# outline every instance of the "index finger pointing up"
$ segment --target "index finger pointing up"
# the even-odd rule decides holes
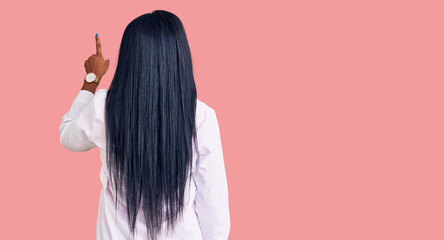
[[[102,56],[102,51],[100,39],[99,38],[97,33],[95,38],[96,40],[96,54]]]

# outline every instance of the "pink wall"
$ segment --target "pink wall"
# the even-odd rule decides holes
[[[1,103],[0,219],[1,223],[0,239],[94,239],[100,186],[99,174],[100,164],[98,148],[84,153],[69,152],[60,145],[58,128],[63,114],[67,111],[81,87],[84,75],[83,61],[95,52],[94,33],[100,34],[105,59],[111,58],[111,66],[98,88],[108,88],[114,72],[123,30],[130,21],[141,14],[157,9],[165,9],[178,15],[185,25],[193,57],[198,97],[216,110],[220,124],[229,186],[232,229],[230,236],[231,240],[268,239],[336,239],[341,240],[372,239],[444,239],[444,174],[444,137],[443,89],[444,57],[443,4],[438,1],[323,1],[177,1],[122,1],[118,2],[77,0],[68,4],[63,1],[27,1],[3,3],[0,11],[2,84]]]

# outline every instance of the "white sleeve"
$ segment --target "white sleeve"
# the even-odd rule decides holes
[[[229,208],[228,189],[219,127],[218,121],[214,109],[207,112],[206,117],[199,130],[201,137],[198,142],[199,154],[197,162],[197,169],[193,174],[193,178],[197,187],[194,205],[198,218],[204,240],[227,240],[230,232],[230,219]]]
[[[79,152],[88,151],[96,146],[93,139],[94,133],[94,95],[92,92],[85,90],[80,90],[80,91],[74,100],[70,109],[62,118],[61,126],[59,127],[60,139],[62,146],[72,151]]]

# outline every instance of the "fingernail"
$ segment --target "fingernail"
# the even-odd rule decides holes
[[[96,33],[95,37],[98,37],[98,34]]]

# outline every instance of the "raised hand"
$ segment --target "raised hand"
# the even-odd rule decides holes
[[[94,73],[99,77],[99,81],[107,71],[109,67],[110,63],[110,58],[105,61],[102,52],[102,48],[100,39],[97,33],[95,37],[96,47],[96,53],[92,55],[86,60],[85,59],[84,66],[87,74],[88,73]]]

